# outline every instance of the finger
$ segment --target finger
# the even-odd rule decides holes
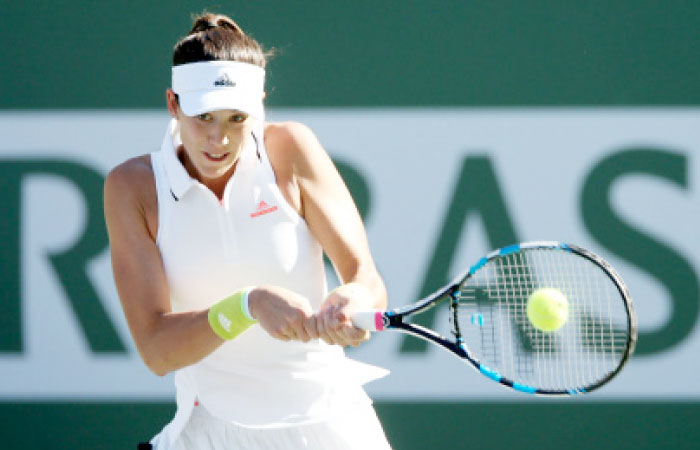
[[[330,325],[328,311],[323,311],[318,314],[317,319],[317,329],[321,338],[327,343],[332,345],[333,343],[332,339],[329,334]]]
[[[347,345],[351,345],[356,346],[370,338],[370,333],[369,331],[358,328],[351,324],[347,324],[349,325],[342,327],[341,333],[344,339],[347,343]]]
[[[330,345],[334,345],[335,341],[333,337],[329,334],[331,328],[329,322],[330,318],[326,310],[318,316],[317,323],[319,334],[321,339],[326,343]]]
[[[324,341],[332,345],[334,344],[338,344],[342,345],[343,340],[341,338],[338,333],[339,325],[335,319],[333,309],[328,309],[319,316],[319,331]]]
[[[355,343],[356,337],[354,333],[346,326],[342,326],[337,332],[338,337],[340,345],[352,345]]]
[[[351,313],[347,307],[343,305],[339,305],[339,306],[335,312],[335,316],[339,323],[343,324],[352,325]]]
[[[334,328],[338,326],[338,317],[337,319],[338,305],[331,305],[323,311],[324,322],[327,328],[330,329]]]
[[[295,339],[299,340],[303,342],[307,342],[311,340],[311,337],[307,331],[304,324],[305,324],[306,320],[305,320],[300,323],[293,324],[292,328],[295,338]]]
[[[344,336],[342,330],[342,325],[337,322],[332,320],[331,325],[327,330],[327,334],[333,343],[339,345],[347,345],[347,341]]]
[[[340,306],[335,312],[334,318],[336,321],[336,325],[334,328],[336,338],[336,342],[341,345],[357,345],[364,340],[365,336],[364,330],[361,330],[355,327],[351,320],[349,310],[345,307]]]
[[[313,323],[315,324],[316,330],[318,337],[328,343],[326,339],[326,331],[325,331],[327,327],[326,322],[325,311],[320,311],[313,317]]]
[[[317,321],[318,319],[316,315],[312,315],[304,321],[303,325],[308,335],[313,339],[318,339],[320,336],[318,329]]]
[[[278,334],[283,337],[280,339],[287,341],[293,340],[297,339],[297,335],[293,329],[289,324],[286,324],[279,327]]]
[[[318,328],[320,333],[326,333],[333,328],[337,326],[334,320],[334,312],[335,308],[333,306],[329,306],[318,314]]]
[[[288,314],[286,321],[286,326],[292,338],[303,342],[307,342],[312,339],[307,331],[305,323],[312,315],[311,307],[305,308],[301,307]]]
[[[371,336],[371,334],[369,331],[355,328],[355,330],[351,338],[352,343],[351,345],[355,346],[355,347],[360,345],[362,343],[368,341]]]
[[[287,335],[278,331],[279,332],[276,332],[270,333],[271,336],[276,339],[287,342],[291,340],[291,338]]]

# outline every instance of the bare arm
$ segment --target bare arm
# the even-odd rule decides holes
[[[293,179],[298,187],[301,212],[311,231],[318,240],[334,265],[344,283],[355,284],[335,291],[327,298],[318,314],[314,317],[316,330],[326,341],[342,345],[356,345],[369,337],[366,333],[353,327],[350,318],[354,311],[386,307],[387,297],[385,286],[377,270],[371,255],[363,223],[349,192],[332,161],[311,130],[298,123],[277,124],[272,130],[273,162],[282,182]],[[291,173],[284,173],[285,168],[290,168]]]
[[[197,362],[211,353],[225,341],[215,334],[209,325],[208,310],[181,312],[171,312],[169,291],[160,252],[155,242],[157,227],[157,204],[154,181],[148,158],[143,157],[129,161],[114,169],[107,177],[104,190],[105,216],[109,235],[114,278],[120,299],[133,339],[142,358],[152,372],[162,375]],[[305,327],[312,312],[307,300],[292,292],[277,287],[261,286],[250,292],[251,313],[271,336],[283,340],[296,339],[306,341],[312,338]]]
[[[109,237],[114,278],[123,309],[133,338],[144,362],[154,373],[161,375],[193,363],[208,355],[223,342],[210,328],[206,311],[197,311],[173,313],[170,306],[169,291],[160,254],[154,240],[155,234],[153,218],[157,213],[155,186],[148,157],[128,161],[114,169],[106,178],[104,190],[105,216]]]

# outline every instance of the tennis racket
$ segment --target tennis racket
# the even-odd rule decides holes
[[[637,337],[637,325],[632,301],[623,280],[610,265],[594,253],[573,245],[555,242],[530,242],[505,247],[491,252],[449,284],[414,304],[387,311],[370,311],[357,313],[352,320],[357,327],[372,331],[397,330],[438,345],[463,359],[485,376],[509,388],[531,394],[562,396],[591,392],[605,384],[618,374],[633,353]],[[555,331],[542,331],[531,323],[527,314],[527,304],[532,292],[542,288],[557,288],[568,300],[568,319]],[[448,305],[451,336],[447,337],[418,324],[407,322],[408,318],[441,304]]]

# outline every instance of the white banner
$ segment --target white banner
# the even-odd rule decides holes
[[[501,109],[301,109],[279,109],[268,112],[270,121],[295,120],[309,125],[335,160],[356,170],[368,186],[369,208],[366,224],[375,259],[389,289],[391,307],[417,301],[430,267],[437,244],[453,238],[457,250],[447,259],[446,277],[454,276],[491,249],[490,236],[512,234],[519,240],[556,240],[574,243],[595,251],[614,265],[629,285],[639,317],[640,351],[618,378],[591,398],[700,398],[700,388],[694,377],[700,346],[697,324],[700,210],[698,150],[700,146],[700,109]],[[0,340],[0,399],[172,399],[172,377],[158,378],[147,371],[133,346],[112,281],[107,247],[88,260],[86,285],[92,285],[104,309],[103,323],[91,323],[80,315],[81,303],[71,302],[71,288],[64,285],[62,268],[88,250],[75,249],[92,217],[87,192],[96,189],[80,173],[102,175],[127,158],[157,150],[169,118],[164,111],[82,112],[0,112],[0,176],[4,177],[3,262],[18,266],[19,291],[6,294],[0,312],[9,317],[10,329]],[[401,351],[405,336],[388,332],[349,352],[352,357],[392,369],[392,375],[367,386],[375,399],[521,399],[524,395],[509,393],[437,347],[411,352]],[[460,173],[471,177],[461,185],[471,197],[460,201]],[[68,253],[64,261],[48,257]],[[440,314],[434,323],[448,323]]]

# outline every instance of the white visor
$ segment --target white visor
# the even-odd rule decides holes
[[[229,109],[244,112],[257,119],[264,120],[264,109],[263,105],[265,72],[263,68],[252,64],[230,61],[208,61],[181,65],[172,67],[172,89],[178,95],[180,107],[186,115],[193,116],[212,111]]]

